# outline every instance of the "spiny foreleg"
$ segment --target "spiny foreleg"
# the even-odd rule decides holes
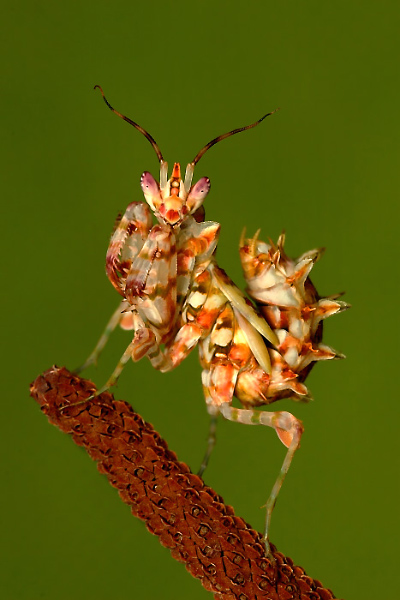
[[[213,323],[219,312],[226,301],[217,288],[213,284],[211,274],[207,269],[218,241],[220,225],[214,222],[198,223],[191,217],[182,226],[181,232],[177,238],[177,250],[176,265],[177,269],[176,302],[176,311],[172,326],[166,336],[162,340],[165,345],[165,349],[154,356],[148,355],[153,367],[163,372],[169,371],[179,365],[197,344],[199,340],[208,334]]]
[[[106,273],[110,281],[114,287],[121,295],[125,297],[125,289],[126,277],[133,260],[138,254],[148,236],[152,223],[151,213],[147,205],[141,202],[132,202],[127,208],[122,218],[118,221],[110,241],[106,257]]]
[[[269,535],[272,512],[282,485],[290,466],[295,452],[299,448],[301,436],[303,432],[303,424],[290,413],[285,411],[273,412],[234,408],[229,403],[224,403],[219,408],[220,413],[228,420],[253,425],[261,424],[274,428],[279,438],[287,448],[287,452],[278,476],[275,482],[266,504],[266,514],[264,536],[265,545],[268,554],[271,554],[269,539]]]
[[[163,372],[170,371],[182,362],[201,339],[206,338],[226,303],[226,299],[213,284],[211,274],[206,270],[195,277],[193,282],[177,326],[178,330],[172,338],[166,341],[164,351],[149,357],[153,367]]]
[[[162,354],[160,347],[162,337],[169,328],[175,315],[176,295],[176,264],[175,237],[171,229],[160,226],[154,226],[151,230],[139,253],[132,262],[125,278],[125,286],[124,291],[129,307],[125,318],[131,320],[130,326],[135,332],[134,338],[126,349],[109,379],[97,393],[97,395],[108,389],[116,383],[125,365],[131,359],[136,362],[146,355],[155,357]]]
[[[132,262],[125,281],[125,297],[141,316],[143,320],[157,330],[161,338],[169,331],[174,322],[176,314],[176,288],[177,272],[176,239],[172,228],[156,224],[151,230],[139,253]]]
[[[152,223],[151,213],[147,205],[141,202],[132,202],[128,206],[123,216],[118,218],[108,247],[106,259],[106,273],[114,288],[125,298],[125,292],[126,278],[134,258],[139,253],[150,230]],[[130,304],[124,299],[111,317],[93,351],[87,359],[75,372],[79,373],[91,365],[96,363],[110,336],[119,323],[123,329],[131,329],[129,315],[123,313]]]

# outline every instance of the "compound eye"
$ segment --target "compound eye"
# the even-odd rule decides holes
[[[159,191],[159,185],[153,177],[149,172],[145,171],[141,177],[141,187],[143,192],[145,196],[149,195],[153,196],[158,195]]]
[[[191,189],[188,196],[187,201],[187,205],[190,211],[196,210],[202,203],[204,199],[207,195],[211,186],[209,177],[202,177]]]
[[[155,205],[160,201],[160,193],[159,185],[150,173],[146,171],[142,174],[141,179],[141,187],[144,195],[147,202],[153,210],[157,207]]]

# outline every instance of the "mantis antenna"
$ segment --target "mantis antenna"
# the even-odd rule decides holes
[[[161,152],[159,147],[152,136],[143,128],[138,124],[115,109],[113,108],[106,98],[101,86],[95,84],[94,89],[99,89],[102,95],[104,101],[108,107],[111,111],[137,129],[141,133],[145,136],[150,143],[154,149],[157,155],[159,162],[162,163],[164,162],[163,156]]]
[[[202,148],[195,157],[192,162],[193,165],[196,165],[202,156],[213,146],[224,139],[241,132],[255,127],[263,121],[267,117],[273,114],[279,110],[279,107],[273,111],[266,114],[259,119],[255,122],[249,125],[239,128],[237,128],[231,131],[221,135],[213,139]]]

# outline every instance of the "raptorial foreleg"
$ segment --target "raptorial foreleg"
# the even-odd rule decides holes
[[[125,296],[125,283],[126,275],[133,260],[140,251],[149,233],[152,223],[151,213],[147,205],[141,202],[132,202],[127,208],[124,214],[117,224],[109,244],[106,257],[106,272],[109,279],[116,290],[123,296]]]
[[[195,347],[199,341],[208,335],[226,303],[226,298],[212,284],[210,272],[204,271],[195,278],[178,322],[178,330],[172,338],[166,341],[164,351],[154,356],[149,355],[153,367],[163,372],[170,371],[181,363]]]
[[[285,411],[273,412],[234,408],[230,404],[226,403],[219,407],[220,412],[227,420],[253,425],[261,424],[274,428],[279,438],[288,449],[279,474],[275,482],[266,504],[266,513],[264,539],[267,552],[270,555],[269,534],[272,512],[276,502],[277,497],[290,466],[295,452],[299,448],[301,436],[303,432],[303,424],[290,413]]]

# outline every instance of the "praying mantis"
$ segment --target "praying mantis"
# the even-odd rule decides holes
[[[288,411],[269,412],[256,409],[286,397],[307,403],[311,396],[304,382],[315,361],[343,358],[341,354],[322,343],[323,320],[349,307],[336,296],[321,298],[308,276],[323,250],[313,250],[292,261],[284,251],[285,235],[281,235],[276,243],[260,241],[258,231],[252,238],[241,235],[239,252],[247,287],[247,297],[234,283],[217,263],[216,252],[221,224],[206,220],[203,203],[210,190],[210,181],[206,176],[192,184],[195,165],[211,147],[230,136],[255,127],[275,111],[266,114],[255,122],[216,137],[203,147],[188,165],[182,179],[180,163],[175,163],[168,178],[168,165],[153,137],[139,125],[112,107],[100,86],[94,86],[99,89],[108,108],[143,134],[155,150],[160,166],[159,182],[148,172],[142,173],[141,184],[145,202],[132,201],[117,222],[106,254],[106,274],[121,299],[95,348],[78,372],[95,363],[116,326],[132,332],[132,338],[110,378],[95,394],[100,394],[115,384],[129,359],[135,362],[146,356],[154,368],[166,372],[176,368],[198,345],[205,401],[211,418],[207,450],[198,474],[203,475],[215,443],[216,418],[220,414],[229,421],[272,427],[287,450],[281,469],[267,501],[264,537],[267,553],[270,554],[269,535],[272,511],[303,432],[303,424]],[[232,407],[233,396],[239,400],[243,408]]]

